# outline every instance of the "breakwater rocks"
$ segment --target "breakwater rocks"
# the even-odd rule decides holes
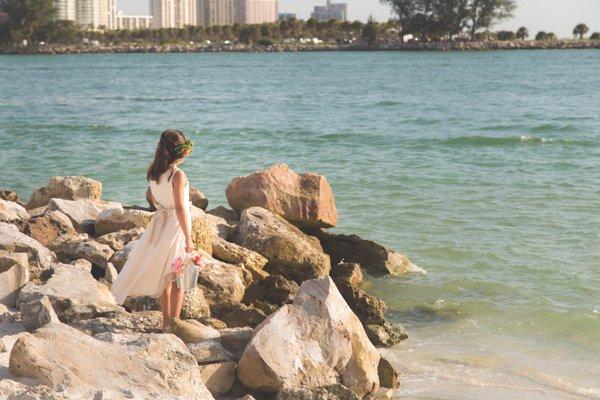
[[[462,41],[400,43],[395,41],[380,42],[370,47],[364,43],[343,44],[323,43],[318,44],[306,43],[279,43],[268,46],[258,45],[236,44],[146,44],[135,43],[115,44],[99,44],[95,45],[87,44],[55,45],[31,46],[27,47],[17,46],[0,47],[0,54],[44,54],[48,55],[69,54],[104,53],[203,53],[226,52],[289,52],[332,51],[481,51],[504,50],[545,50],[568,49],[600,49],[600,41],[584,40],[556,40],[552,41],[482,41],[478,42]]]
[[[118,305],[109,289],[153,214],[150,207],[131,207],[102,199],[102,183],[82,176],[53,177],[24,203],[15,192],[0,190],[0,370],[0,398],[57,399],[110,399],[133,398],[174,399],[244,399],[249,400],[390,398],[392,388],[398,387],[398,373],[388,361],[381,357],[376,347],[393,346],[408,336],[401,327],[386,321],[386,304],[363,289],[363,272],[379,276],[408,274],[420,270],[403,255],[376,243],[353,235],[343,235],[326,231],[337,223],[338,216],[332,191],[324,175],[298,174],[282,164],[233,179],[226,191],[232,209],[218,207],[205,211],[209,202],[199,190],[191,191],[201,207],[192,206],[193,235],[198,251],[210,260],[209,266],[202,269],[195,289],[185,295],[181,319],[173,321],[172,333],[161,333],[161,314],[155,297],[129,297],[123,306]]]

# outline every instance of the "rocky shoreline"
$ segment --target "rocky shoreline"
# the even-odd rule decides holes
[[[222,206],[208,210],[208,199],[197,189],[191,190],[193,235],[198,251],[210,260],[210,266],[201,271],[196,289],[186,294],[180,320],[174,321],[172,334],[160,333],[161,314],[156,298],[130,296],[122,307],[116,304],[109,288],[153,215],[152,207],[127,206],[102,199],[102,183],[82,176],[51,177],[47,185],[37,189],[24,204],[13,190],[0,190],[0,397],[10,399],[106,399],[139,398],[167,399],[348,400],[389,398],[400,383],[396,369],[374,347],[390,347],[408,337],[403,328],[386,321],[386,303],[362,289],[363,273],[379,276],[408,274],[420,270],[403,255],[359,236],[333,233],[327,230],[338,222],[333,193],[325,177],[312,173],[298,174],[281,164],[232,180],[225,192],[231,209]]]
[[[329,43],[313,44],[288,43],[276,44],[270,46],[238,44],[170,44],[138,43],[106,44],[100,43],[96,45],[88,44],[52,45],[21,47],[23,46],[10,46],[0,47],[0,54],[42,54],[49,55],[72,54],[131,53],[209,53],[222,52],[245,53],[280,52],[342,51],[481,51],[504,50],[546,50],[569,49],[600,49],[600,41],[584,40],[555,40],[553,41],[482,41],[478,42],[462,41],[434,42],[413,42],[409,43],[391,42],[384,42],[369,46],[363,43],[343,44],[333,44]]]

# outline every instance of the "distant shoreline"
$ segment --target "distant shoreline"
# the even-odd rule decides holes
[[[600,41],[584,40],[558,40],[554,41],[492,41],[470,42],[443,42],[385,43],[379,43],[371,47],[363,43],[349,44],[305,44],[293,43],[275,44],[270,46],[238,44],[164,44],[142,43],[104,44],[93,45],[87,44],[52,45],[21,47],[23,46],[0,47],[0,54],[32,54],[51,55],[72,54],[131,53],[218,53],[222,52],[245,53],[280,52],[352,51],[482,51],[505,50],[541,50],[574,49],[600,49]]]

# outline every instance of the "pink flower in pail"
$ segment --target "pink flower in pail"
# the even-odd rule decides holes
[[[171,264],[172,270],[176,275],[180,274],[183,270],[185,266],[183,260],[184,259],[180,256],[178,257],[176,257]]]
[[[198,265],[202,265],[203,264],[202,259],[203,258],[198,255],[195,255],[195,257],[193,259],[194,264]]]

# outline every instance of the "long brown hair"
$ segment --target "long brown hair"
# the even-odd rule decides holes
[[[147,169],[147,181],[153,180],[158,183],[160,176],[170,168],[174,162],[189,155],[189,150],[183,148],[187,140],[184,134],[178,130],[169,129],[162,132],[162,133],[156,149],[154,160]]]

